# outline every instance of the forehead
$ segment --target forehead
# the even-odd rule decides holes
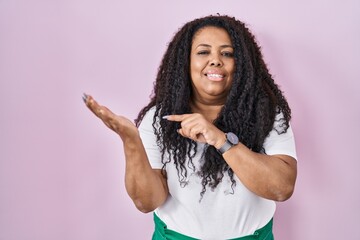
[[[219,44],[223,45],[224,44],[231,45],[231,41],[230,37],[228,33],[225,29],[219,27],[211,26],[207,26],[200,29],[194,34],[192,43],[193,45],[202,44],[207,44],[211,45],[214,44]]]

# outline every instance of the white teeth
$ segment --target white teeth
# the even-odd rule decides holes
[[[222,78],[223,76],[224,75],[216,74],[207,74],[208,77],[218,78]]]

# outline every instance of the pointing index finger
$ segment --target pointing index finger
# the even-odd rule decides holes
[[[184,120],[189,114],[184,114],[180,115],[168,115],[161,117],[164,119],[171,121],[180,122]]]

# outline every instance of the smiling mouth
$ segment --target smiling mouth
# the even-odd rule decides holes
[[[205,75],[209,80],[214,81],[220,81],[224,79],[224,75],[211,73],[212,74],[205,74]]]

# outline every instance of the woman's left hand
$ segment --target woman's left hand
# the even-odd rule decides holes
[[[206,143],[215,147],[215,148],[219,148],[225,143],[226,137],[224,132],[217,128],[214,124],[210,122],[202,115],[198,113],[192,113],[194,114],[172,115],[168,115],[163,118],[170,121],[181,122],[181,128],[177,131],[184,137],[189,138],[197,142]]]

